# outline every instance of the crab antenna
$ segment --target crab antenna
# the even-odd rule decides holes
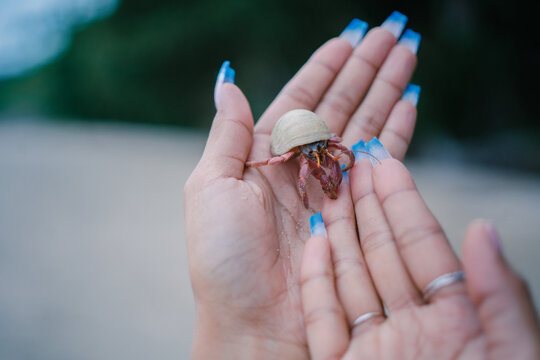
[[[318,167],[320,167],[320,161],[319,154],[315,151],[313,151],[314,154],[317,159]]]
[[[353,152],[363,153],[363,154],[367,155],[372,158],[376,160],[379,163],[381,163],[381,159],[380,161],[379,159],[368,152],[359,150],[350,150]]]
[[[343,152],[339,153],[337,158],[332,155],[328,150],[329,149],[324,149],[325,153],[331,158],[336,161],[342,157],[340,156],[344,153]]]

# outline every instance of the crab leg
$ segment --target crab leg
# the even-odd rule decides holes
[[[353,152],[343,145],[329,141],[328,146],[328,148],[332,148],[340,150],[344,154],[349,158],[349,163],[344,170],[345,171],[346,171],[353,167],[355,162],[355,157]]]
[[[330,175],[329,177],[333,183],[332,182],[332,186],[336,189],[338,188],[342,181],[342,173],[341,168],[338,161],[335,160],[331,158],[330,157],[327,161],[328,164],[327,167],[330,171]]]
[[[336,193],[339,183],[337,184],[329,178],[325,172],[322,167],[317,167],[314,161],[308,161],[309,166],[310,164],[311,173],[320,183],[324,192],[329,198],[334,199],[338,198]],[[341,177],[339,176],[340,180],[338,181],[341,182]],[[326,161],[331,161],[330,159]],[[339,165],[338,168],[339,170]]]
[[[307,210],[309,207],[309,203],[306,190],[307,181],[307,177],[309,176],[311,171],[308,160],[302,156],[300,159],[300,169],[298,179],[298,189],[304,205]]]
[[[285,162],[292,158],[295,154],[295,151],[291,151],[289,152],[279,156],[260,161],[250,161],[246,163],[247,168],[248,167],[255,167],[269,165],[274,165],[276,164]]]

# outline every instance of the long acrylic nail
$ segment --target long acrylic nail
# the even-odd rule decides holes
[[[398,43],[400,45],[402,45],[410,49],[413,54],[417,54],[418,49],[421,39],[421,35],[418,33],[410,29],[406,29],[403,35],[400,39]]]
[[[342,164],[341,168],[342,172],[342,181],[347,184],[349,184],[349,173],[348,171],[344,171],[345,167],[345,164]]]
[[[327,234],[321,213],[313,214],[310,218],[310,222],[311,236],[322,236],[326,237],[328,235]]]
[[[371,162],[373,166],[374,165],[380,162],[385,159],[392,158],[392,157],[379,140],[375,137],[372,140],[367,143],[366,144],[367,151],[373,156],[369,158]]]
[[[409,84],[405,90],[401,98],[403,100],[405,100],[409,102],[415,106],[417,106],[421,90],[421,86],[414,84]]]
[[[364,142],[361,138],[356,144],[352,145],[351,150],[354,152],[355,156],[355,163],[370,156],[366,154],[368,152]]]
[[[381,27],[386,29],[392,33],[396,38],[399,38],[407,22],[408,18],[403,14],[397,11],[395,11],[382,23]]]
[[[339,37],[348,41],[353,47],[353,48],[357,46],[360,42],[364,36],[369,25],[365,22],[356,18],[349,23],[349,24],[342,32]]]
[[[235,70],[230,67],[230,61],[224,61],[222,65],[218,74],[215,86],[214,95],[214,99],[216,110],[219,106],[219,104],[221,97],[221,91],[223,83],[234,83],[235,79]]]

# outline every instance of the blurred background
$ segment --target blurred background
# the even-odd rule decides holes
[[[339,33],[355,16],[376,27],[395,9],[409,16],[408,27],[422,34],[418,67],[412,82],[422,86],[417,129],[407,161],[421,190],[458,252],[466,224],[475,217],[491,218],[501,230],[508,259],[529,280],[538,305],[540,294],[540,245],[537,238],[540,209],[540,130],[537,107],[540,57],[535,13],[522,2],[448,0],[407,2],[337,0],[333,1],[161,0],[0,0],[0,359],[168,359],[188,358],[194,314],[185,256],[182,205],[183,184],[199,159],[214,112],[213,85],[222,60],[230,60],[237,73],[236,83],[243,89],[257,118],[283,86],[318,46]]]

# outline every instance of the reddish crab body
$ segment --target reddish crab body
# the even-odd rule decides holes
[[[298,177],[298,191],[305,207],[310,207],[306,191],[307,179],[311,174],[318,180],[325,194],[332,199],[337,199],[337,191],[342,181],[342,171],[338,159],[344,154],[349,160],[343,171],[350,169],[354,164],[355,158],[353,152],[341,144],[341,138],[330,133],[325,123],[315,114],[306,110],[294,110],[281,117],[276,124],[272,133],[271,151],[274,157],[261,161],[246,162],[246,166],[251,167],[280,164],[298,156],[300,163],[300,169]],[[337,150],[340,154],[332,155],[331,150]]]

